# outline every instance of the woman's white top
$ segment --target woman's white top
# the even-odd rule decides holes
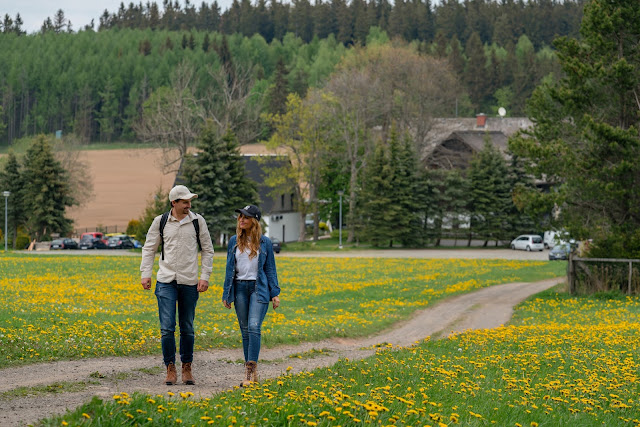
[[[236,280],[257,280],[258,264],[258,260],[260,252],[258,249],[256,256],[251,259],[249,258],[250,250],[248,247],[244,252],[240,252],[240,248],[236,248],[235,254],[236,260]]]

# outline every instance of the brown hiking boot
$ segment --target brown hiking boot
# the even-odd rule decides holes
[[[251,385],[254,381],[256,368],[258,363],[251,361],[245,363],[245,377],[239,386],[243,387],[247,387]]]
[[[257,366],[257,362],[250,362],[253,363],[252,376],[251,381],[257,383],[259,382],[258,375]]]
[[[190,362],[188,363],[183,363],[182,366],[182,380],[184,384],[190,385],[194,385],[195,381],[192,375],[191,367],[191,363]]]
[[[168,385],[172,385],[176,384],[177,380],[177,374],[176,367],[174,363],[170,363],[167,367],[167,376],[165,381],[167,386]]]

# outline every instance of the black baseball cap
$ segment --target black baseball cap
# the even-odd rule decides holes
[[[248,205],[243,208],[240,209],[236,209],[235,212],[240,213],[246,217],[249,217],[254,218],[259,221],[260,221],[261,217],[261,212],[259,208],[257,206],[253,205]]]

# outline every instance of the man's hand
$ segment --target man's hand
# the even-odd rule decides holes
[[[150,290],[151,288],[151,278],[142,278],[141,281],[142,286],[144,290]]]
[[[277,296],[276,296],[272,298],[272,299],[273,308],[274,310],[279,307],[280,303],[279,297]]]
[[[231,304],[225,300],[223,300],[223,305],[228,309],[232,308],[231,307]]]
[[[197,288],[198,292],[205,292],[208,288],[208,281],[202,279],[198,281]]]

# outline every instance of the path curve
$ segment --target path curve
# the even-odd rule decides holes
[[[66,382],[90,382],[87,388],[79,392],[49,393],[42,395],[12,398],[0,398],[0,426],[23,426],[35,423],[42,418],[72,410],[96,396],[109,401],[115,393],[124,392],[132,393],[138,391],[150,394],[164,394],[168,392],[192,391],[196,398],[208,397],[213,393],[231,389],[238,384],[243,372],[243,365],[239,361],[241,349],[217,349],[194,354],[194,375],[198,384],[194,386],[167,386],[162,383],[164,376],[156,367],[160,365],[158,356],[120,357],[54,362],[0,370],[0,393],[5,393],[20,387],[31,387]],[[471,329],[485,329],[498,327],[507,323],[512,316],[513,307],[530,296],[552,287],[562,282],[563,277],[530,283],[512,283],[487,287],[470,293],[449,298],[429,308],[417,312],[408,320],[375,336],[361,339],[331,339],[292,346],[282,346],[261,350],[260,377],[264,379],[280,376],[290,365],[294,373],[331,365],[343,358],[357,360],[374,354],[376,349],[364,349],[380,343],[389,343],[395,346],[408,346],[429,336],[441,337]],[[289,355],[306,352],[312,349],[326,349],[331,351],[324,355],[309,359],[288,358]],[[149,373],[149,368],[155,368],[155,372]]]

